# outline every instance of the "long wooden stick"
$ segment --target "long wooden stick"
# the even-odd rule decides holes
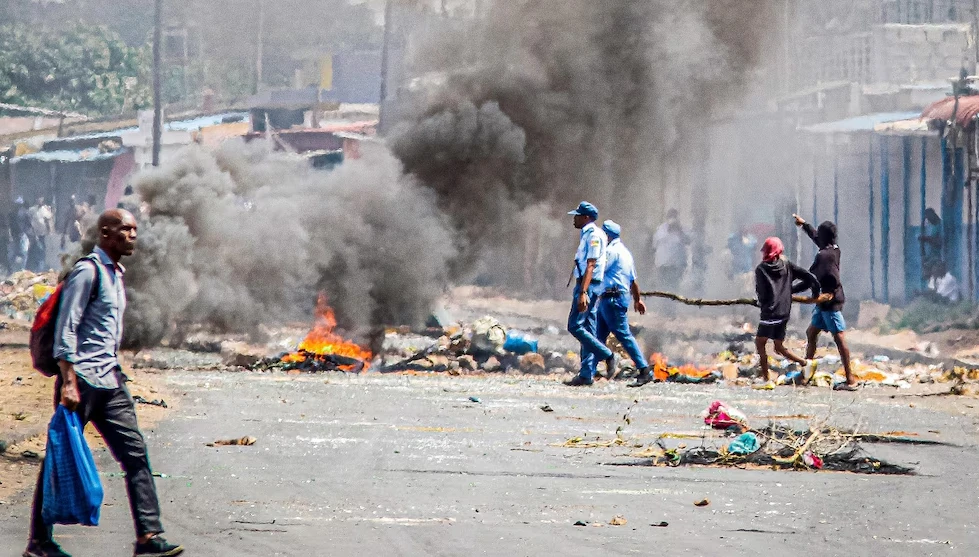
[[[640,296],[645,297],[656,297],[668,299],[688,305],[699,306],[703,307],[708,306],[728,306],[745,305],[759,307],[758,301],[752,298],[724,299],[709,299],[689,298],[673,293],[658,291],[652,291],[648,292],[640,292]],[[793,296],[792,300],[796,303],[812,303],[811,298],[804,296]]]
[[[689,298],[679,295],[667,292],[655,291],[649,292],[640,292],[640,296],[645,297],[656,297],[668,299],[688,305],[699,306],[730,306],[741,305],[758,306],[757,300],[750,298],[743,298],[727,300],[703,299]]]

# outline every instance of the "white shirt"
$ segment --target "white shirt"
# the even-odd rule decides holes
[[[957,279],[948,271],[944,276],[937,279],[932,277],[928,284],[928,288],[934,291],[940,296],[956,304],[960,299],[960,290]]]
[[[575,259],[575,278],[582,279],[587,266],[587,261],[594,258],[596,262],[592,275],[592,282],[599,282],[603,280],[606,263],[606,254],[608,241],[605,233],[592,221],[580,230],[580,240]]]
[[[50,208],[46,205],[32,207],[29,211],[31,221],[31,225],[35,236],[41,237],[46,236],[50,233],[53,219],[53,215]]]
[[[610,241],[607,248],[606,265],[602,286],[602,290],[621,290],[629,293],[632,284],[636,279],[636,274],[633,256],[620,239],[616,238]]]
[[[670,230],[669,223],[663,223],[658,229],[654,236],[653,242],[655,250],[655,258],[654,263],[656,267],[686,267],[687,261],[686,238],[682,231],[678,231]]]

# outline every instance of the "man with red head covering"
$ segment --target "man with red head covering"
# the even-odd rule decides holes
[[[815,276],[783,258],[784,246],[779,238],[771,237],[766,239],[762,247],[763,261],[756,267],[755,274],[756,291],[760,309],[760,319],[756,337],[756,346],[760,359],[761,377],[770,382],[767,349],[768,340],[773,340],[776,353],[807,368],[806,379],[814,372],[815,368],[811,361],[807,361],[795,355],[783,346],[791,308],[793,294],[810,289],[814,298],[819,294],[819,283]]]

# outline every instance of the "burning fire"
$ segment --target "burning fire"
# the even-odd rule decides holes
[[[334,332],[337,323],[333,309],[328,305],[326,295],[321,292],[318,298],[315,312],[316,316],[314,326],[299,346],[298,351],[283,356],[282,361],[289,363],[301,363],[311,357],[322,356],[337,356],[359,360],[366,363],[372,360],[372,353],[356,344],[343,338]],[[358,366],[346,364],[337,366],[344,371],[350,371]]]
[[[676,375],[682,375],[695,378],[701,378],[711,373],[711,370],[704,368],[700,368],[692,364],[685,364],[681,366],[670,366],[666,357],[660,353],[653,353],[650,358],[652,363],[654,379],[658,381],[665,381],[670,377]]]

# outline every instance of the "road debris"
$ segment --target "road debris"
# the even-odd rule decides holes
[[[739,455],[747,455],[759,450],[760,444],[755,434],[750,432],[741,434],[728,445],[727,450],[730,454]]]
[[[609,524],[613,526],[623,526],[628,523],[627,519],[621,515],[616,515],[610,520]]]
[[[549,405],[544,405],[540,407],[541,410],[546,413],[550,413],[554,412],[553,408]]]
[[[658,523],[654,523],[650,524],[650,526],[655,527],[668,527],[669,523],[665,521],[662,521]]]
[[[35,273],[25,270],[13,273],[0,283],[0,313],[10,318],[15,319],[29,321],[33,319],[37,309],[54,290],[57,284],[57,272]]]
[[[207,443],[206,446],[210,447],[221,446],[249,446],[254,445],[257,441],[256,437],[246,436],[236,439],[218,440],[211,443]]]
[[[700,507],[704,507],[710,505],[710,500],[705,498],[694,502],[694,506]]]
[[[716,429],[727,430],[744,431],[748,426],[747,418],[743,413],[736,409],[727,405],[715,399],[703,413],[704,423]]]
[[[164,408],[168,408],[167,403],[162,399],[147,400],[143,397],[139,395],[135,395],[133,399],[135,403],[142,404],[157,406]]]

